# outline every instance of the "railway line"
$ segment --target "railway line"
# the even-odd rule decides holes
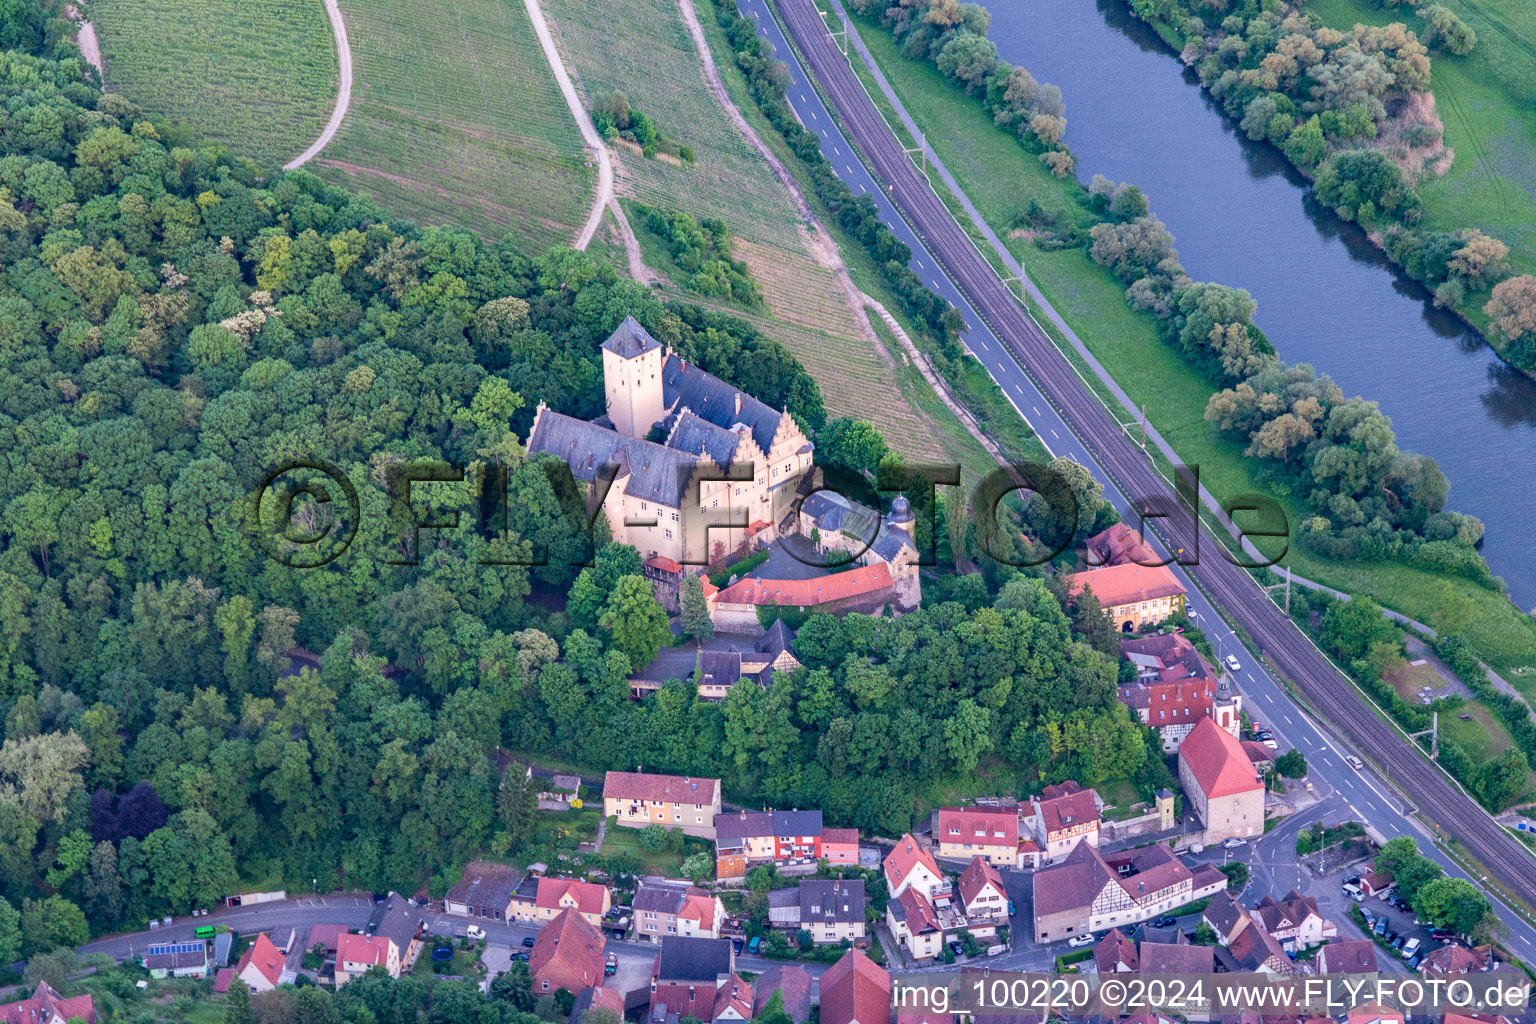
[[[788,33],[848,134],[882,181],[888,197],[955,284],[1097,462],[1142,511],[1162,513],[1155,527],[1173,550],[1199,550],[1197,538],[1169,527],[1171,522],[1191,526],[1171,486],[1156,471],[994,272],[896,140],[827,30],[812,0],[774,0]],[[1247,571],[1216,552],[1185,569],[1272,663],[1355,750],[1373,762],[1493,877],[1526,900],[1536,900],[1536,859],[1442,772],[1425,763],[1422,754],[1369,704],[1356,689],[1266,595]]]

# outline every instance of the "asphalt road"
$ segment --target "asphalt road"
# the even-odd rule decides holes
[[[1174,494],[986,262],[901,147],[873,105],[810,0],[779,0],[778,10],[859,148],[856,152],[809,82],[766,0],[738,0],[790,71],[789,102],[804,125],[821,136],[823,155],[855,192],[872,195],[886,224],[913,250],[911,266],[931,288],[957,306],[968,326],[962,338],[1048,449],[1086,465],[1105,486],[1105,495],[1133,525],[1146,510],[1177,511]],[[1220,656],[1237,655],[1242,667],[1234,673],[1249,713],[1307,756],[1313,783],[1387,838],[1410,834],[1454,876],[1468,877],[1407,822],[1408,810],[1373,772],[1349,769],[1344,752],[1359,753],[1389,776],[1507,887],[1536,897],[1536,859],[1443,774],[1427,765],[1415,748],[1368,706],[1358,691],[1280,611],[1246,571],[1224,560],[1219,542],[1192,538],[1188,514],[1152,521],[1163,538],[1147,537],[1164,556],[1171,549],[1204,554],[1198,565],[1172,565],[1189,590],[1189,603]],[[1216,612],[1217,603],[1337,731],[1322,729],[1250,653]],[[1495,899],[1513,951],[1536,963],[1536,930]],[[862,152],[879,172],[878,183],[859,157]]]

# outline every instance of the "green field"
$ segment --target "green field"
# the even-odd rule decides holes
[[[109,89],[142,106],[150,115],[186,126],[199,142],[214,141],[258,160],[280,164],[300,153],[321,132],[335,99],[338,62],[328,20],[320,0],[92,0],[89,7],[100,41]]]
[[[1034,201],[1045,210],[1076,218],[1082,215],[1073,197],[1080,184],[1055,177],[1009,135],[996,128],[977,102],[951,86],[931,66],[903,57],[885,30],[857,21],[857,28],[910,113],[979,211],[1001,237],[1054,307],[1137,404],[1145,403],[1149,419],[1188,465],[1199,465],[1202,483],[1218,497],[1273,490],[1257,484],[1242,445],[1218,435],[1202,418],[1213,387],[1163,341],[1154,318],[1130,309],[1122,285],[1078,248],[1044,252],[1010,230]],[[1284,566],[1338,589],[1371,595],[1383,604],[1432,625],[1437,621],[1441,575],[1394,564],[1348,564],[1320,560],[1292,548]],[[1472,604],[1468,635],[1486,660],[1536,699],[1536,676],[1514,672],[1521,667],[1536,669],[1536,625],[1500,595],[1462,580],[1450,579],[1451,585]],[[1307,513],[1297,496],[1275,493],[1294,527]]]
[[[1437,0],[1453,10],[1479,37],[1476,46],[1469,55],[1432,54],[1432,89],[1445,131],[1444,142],[1456,155],[1449,173],[1420,183],[1425,228],[1447,231],[1476,226],[1511,245],[1511,267],[1515,273],[1536,273],[1536,6],[1525,0]],[[1394,11],[1380,10],[1364,0],[1307,0],[1305,7],[1329,25],[1346,30],[1356,23],[1383,24],[1399,19],[1415,30],[1423,24],[1406,6]],[[1488,321],[1481,311],[1485,296],[1470,297],[1464,311],[1481,328]]]
[[[447,6],[420,0],[348,0],[342,5],[354,56],[355,78],[351,111],[334,141],[310,166],[329,180],[365,192],[397,215],[425,224],[455,224],[495,239],[510,234],[525,251],[536,254],[553,245],[569,243],[586,219],[596,188],[596,168],[589,168],[577,125],[563,101],[522,4],[511,0],[467,0]]]

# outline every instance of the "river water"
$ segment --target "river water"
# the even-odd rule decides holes
[[[1433,455],[1451,482],[1450,507],[1478,516],[1487,526],[1483,554],[1523,608],[1536,606],[1536,532],[1526,526],[1536,508],[1536,382],[1512,370],[1456,318],[1432,306],[1428,291],[1396,271],[1359,230],[1308,197],[1303,180],[1275,148],[1250,142],[1202,92],[1195,77],[1119,0],[982,0],[992,13],[990,34],[1003,58],[1062,88],[1068,121],[1066,141],[1078,155],[1078,175],[1086,182],[1095,172],[1142,187],[1154,212],[1174,234],[1182,262],[1194,278],[1248,289],[1258,303],[1256,319],[1285,361],[1312,364],[1335,379],[1346,392],[1376,400],[1392,421],[1400,447]]]

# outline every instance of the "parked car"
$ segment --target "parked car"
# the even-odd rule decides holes
[[[1008,902],[1008,915],[1011,917],[1016,914],[1016,910],[1014,901],[1010,899]]]
[[[747,951],[750,955],[758,953],[763,941],[761,936],[753,936],[747,944]]]
[[[1415,971],[1419,969],[1427,954],[1427,951],[1420,951],[1413,956],[1408,962],[1408,966]]]
[[[733,948],[736,955],[741,955],[744,946],[744,942],[742,938],[734,938],[732,941]]]
[[[1390,944],[1394,951],[1403,949],[1405,945],[1406,937],[1402,935],[1394,934],[1391,939]]]
[[[1438,941],[1443,942],[1455,938],[1455,934],[1448,929],[1440,928],[1436,928],[1431,933],[1432,938]]]
[[[1373,930],[1379,936],[1384,936],[1387,930],[1388,920],[1386,917],[1381,917],[1376,920]]]
[[[525,948],[532,948],[536,943],[536,938],[532,936],[523,937],[522,944]]]
[[[952,940],[948,944],[949,949],[957,958],[963,955],[963,947],[960,942]]]
[[[1223,841],[1223,847],[1227,849],[1234,849],[1246,846],[1248,843],[1246,839],[1241,837],[1231,837]]]
[[[605,976],[611,976],[616,974],[618,967],[618,960],[615,953],[609,952],[605,962],[604,972]]]
[[[1152,926],[1156,928],[1165,928],[1170,927],[1176,924],[1177,918],[1172,915],[1164,915],[1152,921]]]
[[[466,927],[466,936],[472,939],[484,939],[486,935],[485,931],[477,925],[472,924]]]
[[[519,951],[511,954],[509,960],[516,962],[527,962],[529,959],[529,953]]]
[[[1083,934],[1073,938],[1067,943],[1071,947],[1081,947],[1091,945],[1095,942],[1093,934]]]
[[[1346,761],[1354,770],[1359,771],[1363,769],[1363,762],[1357,757],[1352,755],[1346,756]]]
[[[1237,672],[1241,671],[1241,664],[1235,655],[1228,655],[1225,661],[1226,666],[1233,672]]]
[[[1419,951],[1421,944],[1421,940],[1417,938],[1412,938],[1403,943],[1400,954],[1403,960],[1411,960]]]

